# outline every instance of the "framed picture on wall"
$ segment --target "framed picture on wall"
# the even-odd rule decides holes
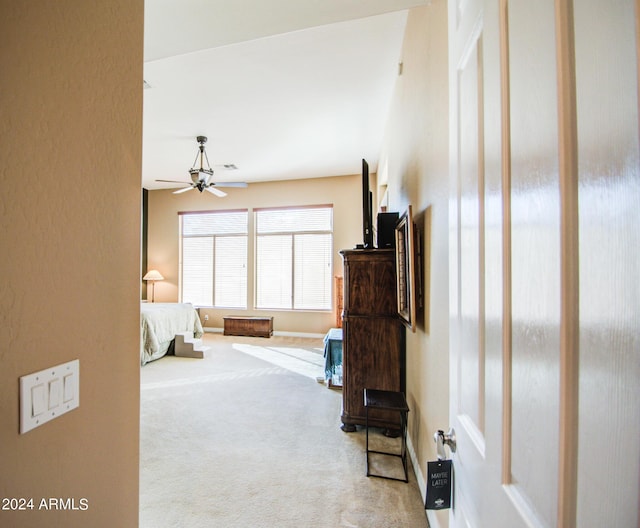
[[[411,204],[406,211],[399,219],[395,229],[396,251],[397,306],[397,311],[399,316],[407,328],[414,332],[416,331],[416,306],[415,273],[416,273],[414,240],[414,227]]]

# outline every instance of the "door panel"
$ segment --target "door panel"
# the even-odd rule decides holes
[[[556,516],[558,445],[560,292],[560,190],[558,168],[557,101],[553,0],[512,0],[508,3],[510,116],[511,171],[511,316],[512,334],[511,367],[512,371],[511,412],[512,418],[510,484],[514,493],[531,509],[527,515],[550,527]]]
[[[480,228],[481,188],[479,149],[482,126],[478,95],[479,95],[481,35],[477,34],[469,43],[468,51],[458,69],[459,98],[460,180],[460,309],[461,320],[460,376],[464,381],[460,386],[459,413],[465,417],[465,424],[474,430],[476,437],[481,437],[483,433],[484,388],[483,355],[480,337],[482,322],[480,314],[480,268],[481,234]]]

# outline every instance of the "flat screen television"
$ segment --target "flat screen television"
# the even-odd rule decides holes
[[[374,249],[373,236],[373,222],[372,199],[372,194],[369,187],[369,169],[368,164],[365,159],[362,159],[362,196],[363,224],[363,248],[368,249]]]

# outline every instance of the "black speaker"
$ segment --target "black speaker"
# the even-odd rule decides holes
[[[386,248],[395,248],[395,227],[399,218],[399,212],[385,212],[377,214],[377,247],[381,249]]]

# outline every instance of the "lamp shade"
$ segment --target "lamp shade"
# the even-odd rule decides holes
[[[164,280],[164,278],[160,273],[160,272],[154,269],[153,269],[151,270],[150,270],[144,275],[143,280],[156,281],[160,280]]]

